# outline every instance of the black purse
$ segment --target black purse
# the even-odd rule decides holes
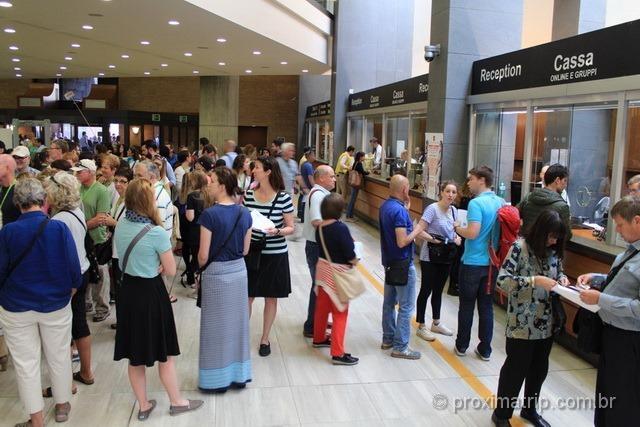
[[[438,244],[427,242],[429,257],[429,262],[439,264],[452,264],[456,257],[457,253],[457,245],[445,237],[434,234],[430,234],[433,238],[442,242]],[[452,215],[455,222],[455,214],[452,206],[451,209]]]
[[[563,305],[559,295],[555,292],[551,292],[550,295],[551,300],[552,322],[552,333],[555,337],[563,334],[565,330],[565,325],[567,320],[567,316]]]
[[[406,286],[408,281],[409,269],[411,258],[406,258],[408,259],[393,261],[389,262],[389,265],[385,266],[385,284],[393,286]]]
[[[602,335],[604,325],[599,315],[584,308],[580,307],[577,313],[572,326],[574,331],[577,335],[577,345],[579,349],[585,352],[590,353],[600,354],[602,347]],[[636,256],[640,251],[636,249],[624,260],[609,272],[605,281],[598,283],[592,283],[591,288],[602,292],[629,260]]]
[[[250,248],[248,254],[244,257],[247,270],[252,271],[259,271],[261,260],[262,252],[266,246],[266,234],[263,233],[259,240],[251,240],[250,244]],[[273,201],[267,217],[270,218],[276,203],[281,193],[277,193]]]

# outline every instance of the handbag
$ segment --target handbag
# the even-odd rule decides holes
[[[385,267],[385,284],[393,286],[406,286],[408,281],[409,269],[411,258],[401,260],[391,261]]]
[[[319,234],[323,250],[327,260],[331,266],[332,274],[336,288],[336,292],[340,301],[343,303],[347,303],[351,300],[357,297],[366,291],[365,285],[356,269],[352,267],[345,271],[339,271],[334,268],[329,252],[326,247],[323,234],[322,225],[319,228]]]
[[[573,325],[573,329],[577,336],[577,345],[579,349],[585,352],[590,353],[600,354],[602,347],[602,335],[604,325],[599,315],[584,308],[580,307],[574,319]],[[600,283],[595,283],[591,285],[592,289],[603,291],[606,287],[615,277],[628,261],[638,254],[640,251],[636,249],[624,260],[610,271],[605,281]]]
[[[438,244],[427,242],[429,257],[429,262],[437,264],[452,264],[457,254],[457,245],[446,237],[434,234],[431,234],[432,237],[442,242]],[[455,211],[450,206],[453,219],[455,223]]]
[[[262,233],[264,234],[257,240],[251,240],[250,247],[248,254],[244,257],[247,270],[254,271],[258,271],[260,267],[261,257],[262,252],[266,246],[266,234]],[[271,214],[280,195],[280,192],[278,192],[272,203],[271,207],[267,216],[267,218],[270,218]]]
[[[105,242],[98,244],[94,244],[94,251],[96,259],[99,265],[104,265],[108,263],[112,258],[112,249],[113,241],[111,235]]]
[[[351,187],[357,189],[361,189],[362,187],[362,177],[360,173],[354,169],[352,169],[348,171],[348,182]]]
[[[225,240],[215,254],[208,259],[206,263],[202,267],[198,269],[197,274],[201,277],[202,274],[222,251],[231,238],[236,227],[241,217],[244,210],[244,207],[241,206],[238,213],[236,220],[231,230]],[[202,288],[201,280],[198,281],[199,284],[197,290],[196,306],[201,308]]]

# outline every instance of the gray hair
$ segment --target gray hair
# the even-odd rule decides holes
[[[156,164],[153,161],[149,160],[145,160],[141,162],[138,164],[144,165],[147,170],[147,171],[150,175],[156,179],[160,179],[161,175],[160,170]]]
[[[290,142],[284,142],[281,146],[281,150],[284,151],[290,149],[294,149],[296,145]]]
[[[80,184],[74,176],[65,172],[59,172],[44,181],[44,187],[47,193],[49,202],[51,205],[54,211],[69,210],[73,210],[79,207],[81,202],[80,193]]]
[[[640,183],[640,174],[636,175],[635,175],[628,180],[627,185],[629,186]]]
[[[28,177],[17,181],[14,188],[13,202],[21,209],[28,209],[34,206],[43,206],[45,202],[47,195],[41,182],[37,179]]]

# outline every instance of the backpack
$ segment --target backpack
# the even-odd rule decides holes
[[[511,247],[518,237],[520,231],[521,221],[519,210],[513,206],[506,204],[497,210],[496,224],[494,224],[488,244],[488,250],[490,261],[489,270],[489,274],[487,282],[487,294],[490,294],[493,274],[493,269],[499,270]],[[498,246],[494,249],[494,242],[497,242]]]

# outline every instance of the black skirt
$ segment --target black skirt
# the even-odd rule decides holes
[[[166,362],[168,356],[176,356],[180,354],[172,307],[161,275],[154,278],[142,278],[125,274],[118,296],[117,313],[117,326],[115,342],[114,360],[128,359],[131,366],[145,365],[149,367],[153,366],[156,361]]]
[[[288,253],[283,254],[261,255],[259,271],[254,271],[248,270],[248,293],[249,297],[285,298],[291,293],[291,286]]]

